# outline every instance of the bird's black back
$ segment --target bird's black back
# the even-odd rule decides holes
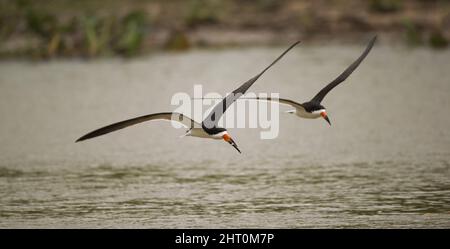
[[[318,103],[314,101],[309,101],[311,102],[306,102],[301,104],[307,112],[311,113],[318,110],[325,109],[325,107]]]
[[[210,135],[214,135],[224,131],[226,131],[226,129],[225,128],[217,127],[208,128],[203,125],[205,124],[202,124],[202,127],[204,131]]]

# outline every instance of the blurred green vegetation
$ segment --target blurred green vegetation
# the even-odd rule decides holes
[[[260,10],[265,11],[272,11],[277,9],[281,7],[283,1],[281,0],[256,0],[256,4]]]
[[[428,45],[434,49],[442,49],[447,47],[449,43],[448,40],[440,29],[436,29],[426,32],[421,25],[410,20],[405,20],[404,22],[405,36],[405,40],[408,45],[413,46],[417,46]]]
[[[402,7],[402,0],[370,0],[370,9],[375,12],[386,13],[394,12],[399,11]]]
[[[403,23],[405,31],[404,30],[405,34],[406,43],[411,46],[418,46],[423,44],[422,32],[417,24],[412,21],[408,19],[403,21]]]
[[[213,24],[219,22],[218,13],[220,10],[220,1],[189,0],[191,1],[188,1],[187,12],[185,15],[185,22],[188,26],[193,27],[204,24]]]
[[[182,51],[187,49],[190,48],[191,44],[190,44],[189,40],[184,32],[180,30],[176,30],[171,33],[166,42],[165,47],[167,50],[176,51]]]
[[[430,46],[434,48],[439,48],[439,49],[448,47],[449,42],[447,38],[446,38],[440,30],[436,30],[431,33],[429,39]]]
[[[23,0],[15,1],[15,6],[9,6],[8,10],[2,10],[1,17],[0,41],[4,42],[18,33],[27,39],[34,37],[36,41],[34,45],[27,47],[20,47],[10,54],[5,54],[12,56],[30,55],[35,58],[45,58],[63,56],[93,57],[105,55],[113,55],[132,56],[138,54],[142,47],[142,43],[149,25],[147,18],[147,13],[140,10],[129,10],[125,15],[117,16],[112,13],[103,14],[86,12],[78,15],[66,16],[56,13],[49,8],[42,8],[33,4],[31,1]]]
[[[125,16],[120,22],[121,24],[119,27],[118,42],[116,46],[118,52],[124,55],[129,56],[135,55],[139,52],[145,33],[145,29],[147,25],[146,14],[141,11],[134,11]]]
[[[412,46],[428,46],[439,49],[447,47],[449,37],[448,20],[450,20],[450,1],[446,0],[376,0],[360,1],[356,0],[340,1],[252,0],[132,0],[127,1],[117,0],[0,0],[0,58],[21,57],[44,59],[58,57],[78,57],[91,58],[101,56],[119,56],[128,57],[135,56],[157,49],[181,51],[197,46],[213,46],[219,39],[211,39],[208,30],[223,31],[232,30],[246,33],[259,31],[268,32],[281,39],[287,39],[284,34],[292,33],[301,38],[332,36],[338,38],[362,32],[370,33],[391,32]],[[201,39],[192,39],[194,33],[205,32]],[[239,44],[239,37],[234,36],[229,44]],[[255,42],[264,42],[256,35]]]

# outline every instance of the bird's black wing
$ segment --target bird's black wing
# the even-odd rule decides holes
[[[265,97],[267,98],[261,97],[255,97],[253,98],[243,98],[246,100],[252,100],[264,101],[275,102],[279,102],[279,103],[291,106],[295,108],[301,109],[305,109],[302,104],[292,100],[283,98],[277,98]]]
[[[370,51],[373,46],[376,39],[375,35],[370,41],[365,50],[359,58],[355,61],[342,73],[334,80],[321,90],[311,101],[312,102],[320,103],[326,95],[331,90],[342,82],[346,80],[351,73],[355,70],[364,59]]]
[[[201,125],[188,117],[182,114],[173,112],[166,112],[164,113],[158,113],[146,115],[127,120],[115,123],[101,128],[93,131],[83,136],[75,141],[78,142],[89,139],[109,133],[133,125],[147,121],[154,120],[166,120],[179,122],[187,128],[200,127]]]
[[[202,123],[202,127],[204,128],[206,132],[216,127],[219,120],[223,114],[231,104],[233,104],[235,100],[242,96],[252,85],[255,81],[277,62],[290,50],[301,41],[297,41],[297,42],[293,44],[285,51],[274,61],[267,67],[261,72],[243,84],[238,88],[228,95],[219,103],[218,103],[204,120]]]

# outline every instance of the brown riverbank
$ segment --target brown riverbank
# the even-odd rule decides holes
[[[24,0],[12,1],[0,0],[0,58],[23,57],[28,58],[122,56],[133,56],[160,49],[183,50],[195,47],[211,47],[278,44],[285,43],[298,39],[307,42],[325,41],[330,39],[348,42],[376,33],[381,35],[384,40],[418,46],[429,46],[435,48],[446,48],[450,36],[450,1],[439,0],[429,1],[419,0],[407,1],[397,0],[341,1],[337,0],[331,1],[258,0],[228,1],[213,0],[209,1],[192,0],[184,1],[139,0],[125,1],[114,0],[104,1],[72,1],[64,0],[43,2]]]

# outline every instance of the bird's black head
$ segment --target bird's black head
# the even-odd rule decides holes
[[[306,111],[310,113],[317,114],[317,117],[319,117],[318,115],[322,116],[329,125],[331,125],[331,123],[327,114],[326,109],[325,107],[318,103],[314,102],[310,101],[312,102],[307,102],[302,104]]]
[[[215,126],[211,128],[206,127],[203,123],[202,127],[205,132],[217,138],[221,138],[225,141],[232,145],[240,154],[241,152],[238,147],[234,140],[230,136],[225,128]]]

